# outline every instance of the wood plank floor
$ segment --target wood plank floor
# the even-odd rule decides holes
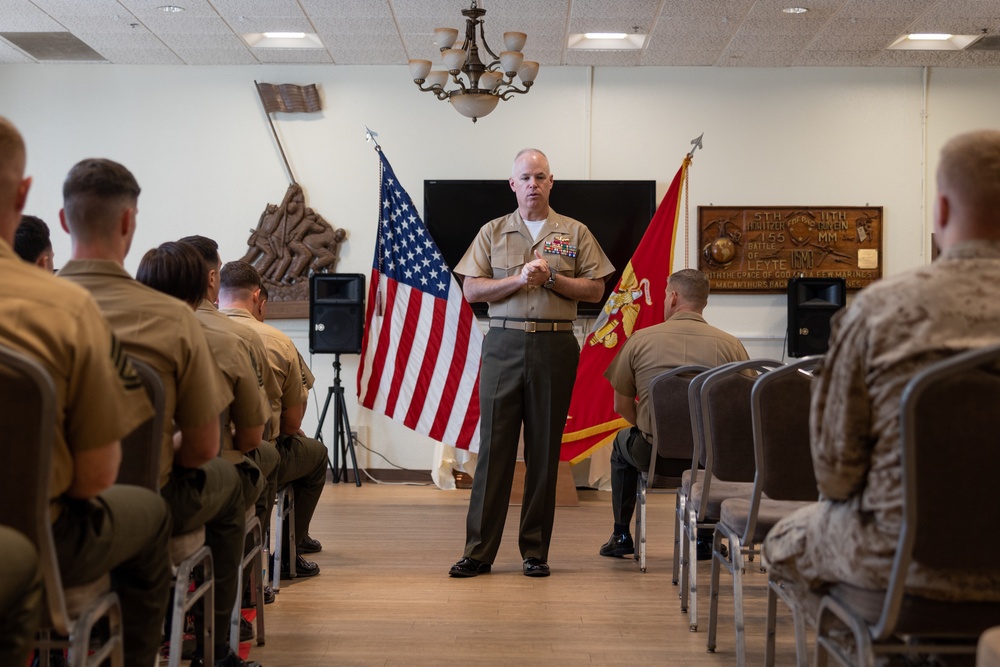
[[[266,607],[266,646],[253,648],[250,657],[268,667],[301,667],[339,665],[501,665],[735,665],[731,578],[723,571],[718,646],[714,655],[706,652],[709,570],[707,561],[699,569],[700,631],[689,633],[687,616],[679,611],[678,588],[670,583],[674,494],[649,495],[649,560],[645,575],[634,560],[602,558],[596,553],[611,531],[610,493],[580,490],[580,507],[558,507],[549,560],[553,576],[540,579],[523,577],[517,546],[518,507],[511,507],[503,543],[492,573],[472,579],[451,579],[447,569],[461,556],[469,491],[442,491],[434,487],[338,484],[328,484],[309,532],[323,543],[324,551],[311,556],[323,569],[319,577],[284,582],[275,603]],[[745,589],[748,664],[763,664],[766,577],[753,563],[747,570]],[[789,611],[779,604],[778,665],[794,665],[794,650]]]

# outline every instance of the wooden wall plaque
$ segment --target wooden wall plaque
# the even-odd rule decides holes
[[[859,290],[882,277],[883,207],[805,207],[775,206],[771,207],[699,206],[698,211],[698,268],[710,278],[712,292],[778,293],[786,291],[788,279],[795,277],[844,278],[849,290]]]

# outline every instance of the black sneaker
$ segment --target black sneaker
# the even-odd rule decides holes
[[[599,552],[601,556],[610,557],[623,557],[626,555],[634,554],[634,545],[633,538],[628,533],[623,534],[613,534],[605,544],[601,547]]]

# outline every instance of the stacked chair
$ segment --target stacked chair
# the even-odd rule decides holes
[[[21,532],[32,541],[38,552],[46,590],[45,600],[46,608],[36,643],[41,666],[48,666],[51,649],[67,649],[70,667],[97,666],[109,660],[113,667],[124,667],[121,608],[117,595],[110,590],[110,576],[106,574],[94,582],[83,586],[63,588],[51,528],[50,505],[51,462],[54,439],[56,396],[52,379],[42,366],[25,355],[0,345],[0,431],[8,435],[5,442],[5,456],[18,462],[18,466],[0,466],[0,522]],[[94,645],[93,630],[98,621],[105,616],[108,620],[108,638]]]

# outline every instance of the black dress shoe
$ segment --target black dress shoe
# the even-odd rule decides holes
[[[245,618],[241,617],[239,627],[239,636],[240,642],[248,642],[253,640],[255,632],[253,624]]]
[[[245,661],[233,652],[229,651],[228,655],[214,661],[214,667],[261,667],[260,663],[253,661]],[[199,655],[191,659],[190,667],[204,667],[204,659]]]
[[[296,578],[305,578],[319,575],[320,569],[317,563],[305,560],[302,555],[296,556]],[[290,579],[291,577],[289,566],[282,564],[281,575],[281,579]]]
[[[702,561],[712,560],[713,544],[712,540],[704,540],[698,539],[696,548],[697,560]],[[724,544],[720,544],[720,552],[724,558],[728,556],[728,547]]]
[[[550,575],[550,570],[547,563],[537,558],[532,557],[524,558],[523,569],[523,573],[525,576],[536,577],[546,577]]]
[[[305,538],[300,541],[297,547],[298,554],[304,554],[317,553],[323,550],[320,542],[307,534]]]
[[[474,577],[480,574],[488,574],[491,570],[491,564],[482,562],[472,558],[464,557],[450,568],[449,575],[452,577],[465,578]]]
[[[264,585],[264,604],[272,604],[275,600],[275,593],[270,585]]]
[[[623,534],[613,534],[605,544],[601,547],[599,552],[601,556],[610,557],[623,557],[626,555],[634,554],[634,545],[633,538],[628,533]]]

